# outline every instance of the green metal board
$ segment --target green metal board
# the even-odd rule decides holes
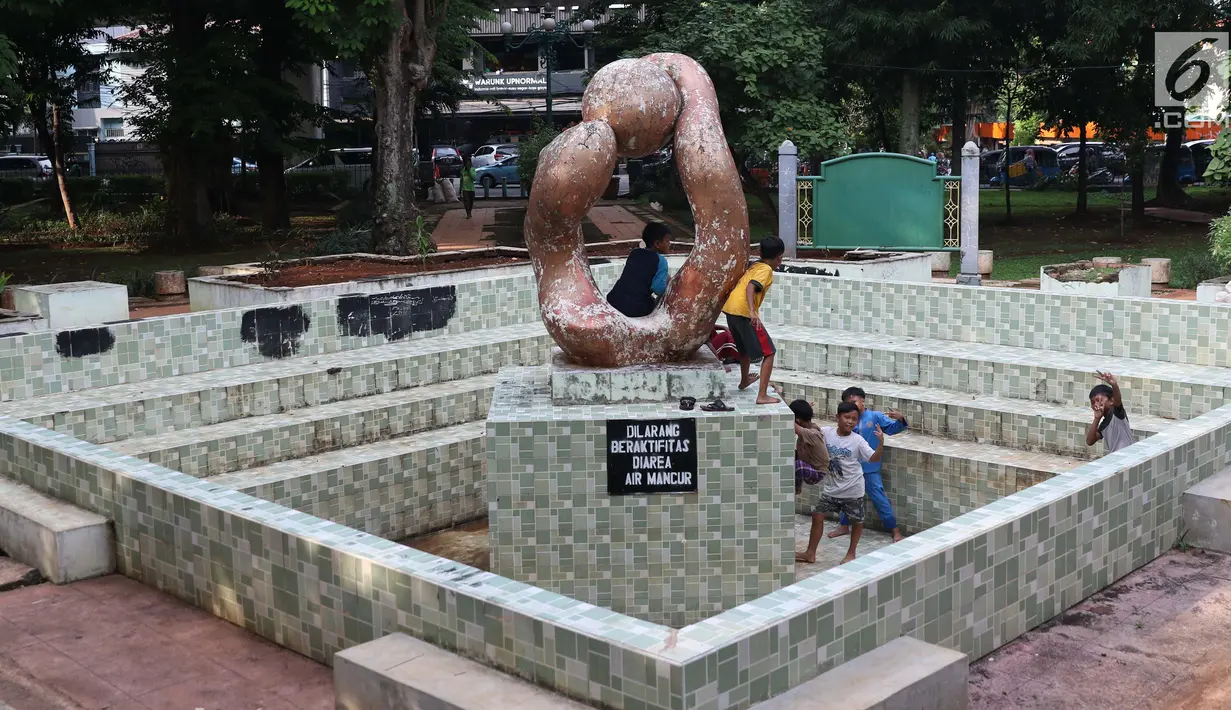
[[[867,153],[846,156],[821,163],[819,176],[798,178],[802,182],[811,181],[812,243],[815,248],[838,249],[876,248],[915,251],[951,250],[955,247],[953,226],[958,210],[957,181],[947,193],[945,183],[961,179],[936,175],[936,163],[921,158],[893,153]],[[950,218],[950,239],[946,240],[946,216]]]

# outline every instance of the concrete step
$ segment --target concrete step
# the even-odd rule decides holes
[[[43,396],[0,404],[0,416],[12,416],[85,440],[100,444],[286,411],[496,372],[503,366],[546,364],[552,343],[540,322],[486,330],[481,332],[432,337],[317,356],[290,359],[127,384]]]
[[[511,675],[460,656],[400,632],[395,632],[337,653],[334,657],[335,707],[339,710],[371,710],[377,708],[416,708],[436,710],[486,710],[506,707],[521,710],[585,710],[588,706]]]
[[[39,570],[43,577],[57,584],[62,584],[115,572],[116,558],[114,534],[108,521],[103,517],[42,494],[32,488],[0,475],[0,547],[11,558]]]
[[[812,403],[819,417],[833,417],[845,388],[858,385],[867,392],[869,406],[882,411],[898,409],[906,416],[913,432],[962,441],[968,441],[1085,460],[1101,457],[1107,450],[1103,445],[1085,446],[1085,434],[1093,416],[1090,408],[944,390],[929,387],[853,379],[848,377],[775,369],[773,380],[781,383],[788,399],[802,398]],[[1164,430],[1170,420],[1144,415],[1132,415],[1131,422],[1139,440]]]
[[[486,417],[498,375],[481,376],[329,403],[279,414],[272,414],[127,440],[111,445],[112,450],[137,457],[196,477],[206,477],[473,421]]]
[[[486,516],[487,504],[484,468],[486,423],[479,421],[216,476],[210,482],[376,535],[394,540],[430,532]]]
[[[1228,468],[1192,486],[1181,495],[1181,504],[1184,516],[1181,528],[1184,542],[1196,547],[1223,553],[1231,554],[1231,468]]]
[[[1184,420],[1209,412],[1231,401],[1231,369],[1126,358],[1092,356],[1019,347],[905,337],[794,326],[777,326],[769,329],[780,350],[775,366],[787,369],[869,380],[900,383],[974,394],[983,394],[1079,407],[1088,405],[1088,391],[1098,383],[1093,374],[1099,370],[1114,372],[1119,378],[1129,413]]]
[[[1082,463],[1074,458],[965,441],[957,441],[908,431],[887,438],[883,460],[882,476],[886,493],[904,533],[919,532],[1077,467]],[[796,500],[797,513],[810,514],[819,499],[822,485],[806,486]],[[873,507],[869,502],[865,523],[878,529],[884,529]],[[817,421],[822,426],[832,426],[833,422]]]
[[[969,707],[968,687],[969,663],[966,654],[903,636],[833,668],[781,695],[753,705],[753,710],[826,710],[837,707],[847,710],[964,710]]]

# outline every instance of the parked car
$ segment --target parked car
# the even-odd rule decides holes
[[[481,146],[472,154],[472,165],[476,168],[484,167],[493,164],[513,155],[518,155],[518,149],[516,144],[489,144]]]
[[[1007,158],[1003,151],[997,162],[996,174],[991,178],[991,185],[1003,185],[1006,178],[1006,173],[1018,171],[1009,169],[1024,163],[1028,151],[1033,151],[1035,157],[1036,165],[1033,172],[1024,171],[1009,178],[1009,184],[1017,186],[1030,186],[1039,180],[1057,176],[1060,171],[1056,151],[1048,146],[1033,145],[1031,146],[1014,146],[1009,149]]]
[[[1209,148],[1214,143],[1214,139],[1204,139],[1187,142],[1184,145],[1190,149],[1192,156],[1195,176],[1197,181],[1203,181],[1205,171],[1211,159]]]
[[[348,185],[352,190],[366,192],[370,186],[373,156],[371,147],[367,148],[343,148],[329,150],[287,169],[286,173],[310,171],[346,171],[348,178]],[[233,162],[233,172],[238,172]]]
[[[1197,179],[1197,174],[1194,167],[1194,159],[1192,151],[1187,145],[1180,145],[1180,162],[1177,168],[1177,178],[1181,186],[1189,186],[1195,183]],[[1165,148],[1165,144],[1153,144],[1146,147],[1145,164],[1144,169],[1147,175],[1160,171]],[[1123,183],[1127,185],[1132,183],[1130,176],[1125,176]]]
[[[1086,141],[1086,154],[1087,174],[1091,174],[1102,168],[1107,168],[1114,174],[1122,174],[1124,167],[1124,154],[1115,146],[1098,141]],[[1060,144],[1053,146],[1057,153],[1057,158],[1061,172],[1073,174],[1078,163],[1080,143],[1073,142]]]
[[[520,184],[520,179],[518,168],[519,156],[514,155],[503,159],[496,163],[476,169],[477,180],[479,185],[488,188],[495,188],[501,184],[503,178],[509,185]]]
[[[457,178],[461,177],[462,157],[455,147],[438,145],[431,147],[430,160],[435,169],[439,169],[434,178]]]
[[[1001,156],[1004,154],[1002,149],[984,151],[980,157],[980,184],[989,184],[997,173],[997,166]]]
[[[52,173],[52,163],[46,156],[30,155],[19,155],[0,156],[0,178],[16,178],[47,179]]]

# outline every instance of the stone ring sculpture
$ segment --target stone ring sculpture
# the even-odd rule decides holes
[[[747,208],[738,173],[723,132],[713,84],[699,63],[682,54],[664,53],[617,61],[600,69],[588,84],[582,99],[582,122],[568,129],[541,151],[523,229],[536,276],[541,313],[547,330],[572,363],[608,368],[686,360],[708,339],[723,302],[747,266],[749,238]],[[694,217],[696,242],[685,264],[674,276],[653,314],[631,319],[610,306],[594,281],[584,249],[580,223],[607,187],[619,157],[642,157],[664,147],[674,134],[674,156]]]

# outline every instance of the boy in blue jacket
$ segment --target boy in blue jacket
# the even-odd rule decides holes
[[[881,429],[885,435],[894,435],[908,428],[906,417],[896,410],[881,412],[868,409],[865,404],[866,394],[864,390],[858,387],[850,387],[843,392],[841,401],[855,404],[860,414],[859,422],[854,431],[865,439],[872,446],[878,445],[877,426]],[[895,543],[904,539],[899,529],[893,509],[885,493],[881,471],[881,461],[863,463],[865,490],[884,526],[891,531]],[[829,534],[829,538],[836,538],[850,533],[847,516],[843,514],[840,519],[838,528]]]

